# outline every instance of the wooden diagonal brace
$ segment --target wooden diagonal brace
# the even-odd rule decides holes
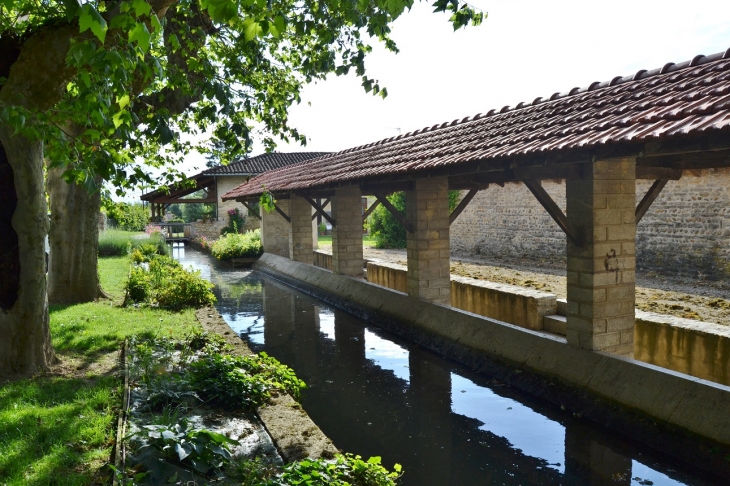
[[[241,201],[242,204],[248,209],[249,213],[250,213],[260,220],[261,220],[261,217],[259,213],[252,208],[247,202]]]
[[[330,202],[330,198],[327,198],[321,205],[321,206],[323,209],[327,207],[327,206]],[[312,220],[314,220],[319,214],[319,212],[317,210],[312,216]]]
[[[477,193],[478,191],[477,189],[473,189],[469,191],[450,215],[449,218],[449,224],[451,225],[458,217]]]
[[[379,193],[375,193],[374,195],[380,203],[384,205],[397,221],[410,233],[414,233],[414,228],[412,224],[406,220],[405,216],[396,208],[390,203],[385,196]]]
[[[635,212],[636,224],[638,224],[646,213],[652,204],[654,202],[668,182],[668,180],[656,180],[649,189],[638,205]]]
[[[276,203],[274,203],[274,207],[277,212],[288,222],[291,223],[291,220],[289,216],[280,209]]]
[[[583,242],[579,234],[562,211],[552,199],[548,193],[544,189],[539,181],[533,180],[524,180],[523,182],[558,225],[564,232],[573,244],[579,247],[583,246]]]
[[[337,225],[334,219],[324,211],[324,208],[315,202],[311,197],[305,195],[301,195],[316,211],[315,215],[319,214],[325,219],[334,227]]]
[[[363,217],[363,223],[368,218],[377,207],[381,204],[379,200],[377,200],[364,212]]]

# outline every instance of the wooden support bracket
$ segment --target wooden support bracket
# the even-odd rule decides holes
[[[334,227],[337,225],[334,219],[324,211],[324,205],[321,206],[315,202],[312,198],[306,195],[301,195],[315,210],[315,217],[317,213],[325,219]]]
[[[668,182],[668,180],[663,179],[661,180],[656,180],[649,189],[638,205],[635,212],[636,222],[637,226],[641,220]]]
[[[248,209],[249,213],[250,213],[260,220],[261,220],[261,217],[259,213],[252,208],[247,202],[241,201],[241,205],[242,204]]]
[[[410,233],[414,233],[414,228],[412,224],[406,220],[405,216],[389,202],[385,196],[379,193],[374,193],[374,195],[380,203],[384,205],[397,221]]]
[[[479,189],[471,189],[465,196],[450,215],[449,218],[449,224],[451,225],[458,217],[477,193]]]
[[[321,205],[322,209],[326,208],[327,206],[330,202],[330,198],[327,198]],[[319,214],[318,210],[315,214],[312,215],[312,220],[314,220]]]
[[[579,247],[583,246],[583,242],[579,234],[562,211],[553,200],[541,185],[540,181],[532,180],[524,180],[523,182],[558,225],[564,232],[573,244]]]
[[[370,207],[364,212],[363,217],[363,222],[367,221],[366,220],[379,205],[381,204],[379,200],[376,199]]]
[[[280,209],[276,203],[274,203],[275,210],[288,222],[291,223],[291,220],[289,216]]]

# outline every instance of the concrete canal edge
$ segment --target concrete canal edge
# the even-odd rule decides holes
[[[258,409],[257,413],[262,423],[271,436],[283,459],[287,462],[299,461],[306,458],[317,459],[322,458],[329,459],[339,452],[332,442],[321,430],[295,400],[286,393],[274,398],[266,405]],[[214,307],[206,307],[196,310],[196,317],[205,331],[218,334],[233,348],[233,354],[244,356],[254,354],[231,327],[227,324]]]
[[[405,294],[358,279],[335,275],[331,271],[265,253],[253,267],[258,270],[340,309],[425,347],[557,405],[578,416],[582,416],[714,475],[730,478],[730,387],[697,378],[624,357],[570,347],[564,338],[498,321],[457,309],[412,298]]]

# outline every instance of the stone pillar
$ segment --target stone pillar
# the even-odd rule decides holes
[[[312,206],[305,199],[292,194],[289,200],[289,216],[291,220],[289,238],[289,256],[291,260],[310,264],[314,263],[313,248],[312,221]]]
[[[567,217],[586,242],[579,249],[568,240],[567,253],[567,339],[570,344],[589,350],[604,351],[626,356],[633,356],[633,345],[635,310],[635,241],[636,233],[635,210],[635,160],[631,158],[600,160],[587,165],[583,179],[566,181]]]
[[[414,233],[407,232],[407,292],[410,296],[450,306],[450,252],[449,229],[448,179],[444,177],[426,179],[418,179],[414,181],[414,190],[406,192],[406,219],[413,225]]]
[[[363,243],[362,200],[361,190],[357,187],[336,189],[335,195],[331,201],[331,214],[336,223],[332,233],[332,260],[333,270],[335,274],[361,278],[363,274]]]
[[[289,258],[289,238],[290,225],[282,215],[275,211],[268,212],[261,207],[260,212],[262,218],[261,223],[261,232],[262,244],[264,252],[273,254]],[[279,200],[276,204],[285,214],[289,212],[289,201],[285,200]]]

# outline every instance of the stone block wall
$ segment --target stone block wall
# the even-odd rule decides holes
[[[331,202],[332,216],[336,223],[332,232],[332,270],[337,274],[355,277],[363,277],[363,247],[362,198],[360,188],[338,188]]]
[[[730,279],[730,169],[709,169],[700,171],[685,171],[681,180],[669,182],[637,227],[637,269],[664,275],[674,275],[704,279]],[[511,261],[523,259],[532,262],[544,261],[564,265],[566,257],[566,246],[564,234],[523,184],[511,183],[502,188],[495,185],[479,192],[451,227],[451,250],[459,256],[483,255],[498,260]],[[543,186],[561,209],[565,212],[565,181],[544,181]],[[653,181],[643,180],[636,183],[636,204],[644,195]]]
[[[240,176],[216,177],[218,202],[217,205],[217,211],[218,223],[220,223],[220,229],[228,225],[229,219],[227,212],[228,210],[237,208],[242,215],[246,216],[246,222],[243,231],[248,231],[260,228],[260,220],[254,216],[248,214],[248,209],[239,202],[235,201],[222,201],[221,197],[226,193],[246,182],[246,177]]]

